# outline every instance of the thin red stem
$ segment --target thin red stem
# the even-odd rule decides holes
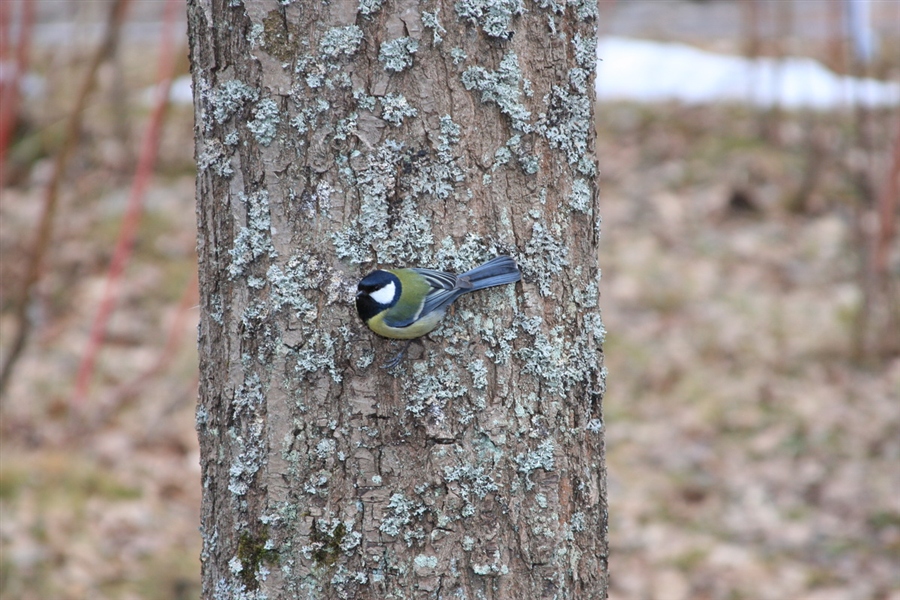
[[[14,320],[16,324],[16,333],[5,349],[5,354],[0,371],[0,400],[4,396],[16,365],[24,350],[30,335],[33,323],[29,313],[33,295],[42,272],[44,259],[51,241],[60,194],[69,161],[77,144],[80,135],[84,113],[96,81],[99,68],[115,51],[128,5],[131,0],[115,0],[110,7],[102,41],[95,51],[85,73],[74,103],[73,109],[67,120],[62,143],[55,156],[51,175],[43,196],[40,216],[36,228],[35,236],[30,248],[24,278],[20,286],[19,295],[14,310]]]
[[[887,273],[889,252],[890,247],[897,228],[896,214],[900,195],[900,126],[898,126],[897,136],[893,145],[892,161],[888,168],[887,177],[878,199],[879,226],[874,247],[873,264],[873,269],[877,276],[882,276]]]
[[[156,92],[150,117],[146,127],[124,217],[109,268],[105,287],[90,334],[88,344],[78,369],[72,403],[79,406],[84,402],[95,367],[96,359],[102,345],[108,323],[118,297],[119,282],[132,253],[136,233],[143,207],[143,200],[158,156],[159,140],[169,96],[175,67],[175,35],[176,8],[181,3],[177,0],[167,0],[160,43],[160,54],[158,66]]]
[[[0,82],[0,187],[6,180],[8,150],[17,121],[21,89],[22,78],[28,67],[31,35],[34,23],[34,0],[20,0],[21,11],[19,20],[20,24],[15,50],[14,72],[8,79]],[[4,38],[0,52],[0,60],[6,63],[4,68],[9,69],[11,65],[13,20],[10,15],[10,3],[0,2],[0,33]]]

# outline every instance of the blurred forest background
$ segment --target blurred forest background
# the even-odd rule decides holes
[[[604,349],[609,375],[605,406],[610,496],[611,598],[618,600],[765,599],[900,600],[900,250],[896,236],[900,170],[900,108],[848,104],[827,110],[727,104],[622,101],[597,103],[602,224],[601,305],[609,335]],[[193,416],[197,390],[193,128],[182,0],[80,1],[0,0],[0,160],[3,164],[0,215],[0,344],[3,373],[0,421],[0,593],[4,599],[183,599],[199,597],[199,468]],[[750,57],[814,57],[836,73],[900,81],[900,1],[870,1],[873,38],[868,53],[854,50],[841,0],[600,1],[600,34],[689,43],[701,49]]]

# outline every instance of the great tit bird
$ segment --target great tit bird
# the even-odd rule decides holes
[[[410,340],[426,335],[437,327],[451,304],[463,294],[490,287],[517,282],[522,277],[514,260],[508,256],[499,256],[467,272],[457,275],[435,270],[416,268],[405,268],[377,270],[367,275],[359,282],[356,297],[357,310],[360,317],[373,332],[384,337],[405,340]],[[385,367],[390,368],[399,363],[410,342]]]

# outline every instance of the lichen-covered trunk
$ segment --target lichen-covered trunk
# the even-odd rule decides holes
[[[607,545],[601,402],[604,388],[597,254],[599,232],[591,98],[595,54],[596,0],[189,0],[189,28],[195,104],[201,310],[201,389],[197,417],[203,467],[203,598],[603,598],[606,593]],[[461,272],[499,254],[513,255],[523,272],[523,282],[465,296],[436,332],[412,346],[408,359],[392,372],[379,368],[397,349],[365,328],[352,305],[357,280],[376,266],[418,266]]]

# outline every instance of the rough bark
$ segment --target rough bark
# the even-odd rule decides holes
[[[188,13],[196,119],[201,386],[196,425],[201,444],[204,494],[202,514],[204,598],[605,598],[607,565],[606,504],[601,403],[604,386],[597,253],[598,228],[591,99],[597,6],[590,0],[275,1],[190,0]],[[354,312],[353,295],[358,278],[376,266],[418,265],[460,272],[503,252],[516,257],[525,281],[464,297],[442,327],[411,349],[411,357],[393,373],[378,368],[396,349],[364,328]]]

